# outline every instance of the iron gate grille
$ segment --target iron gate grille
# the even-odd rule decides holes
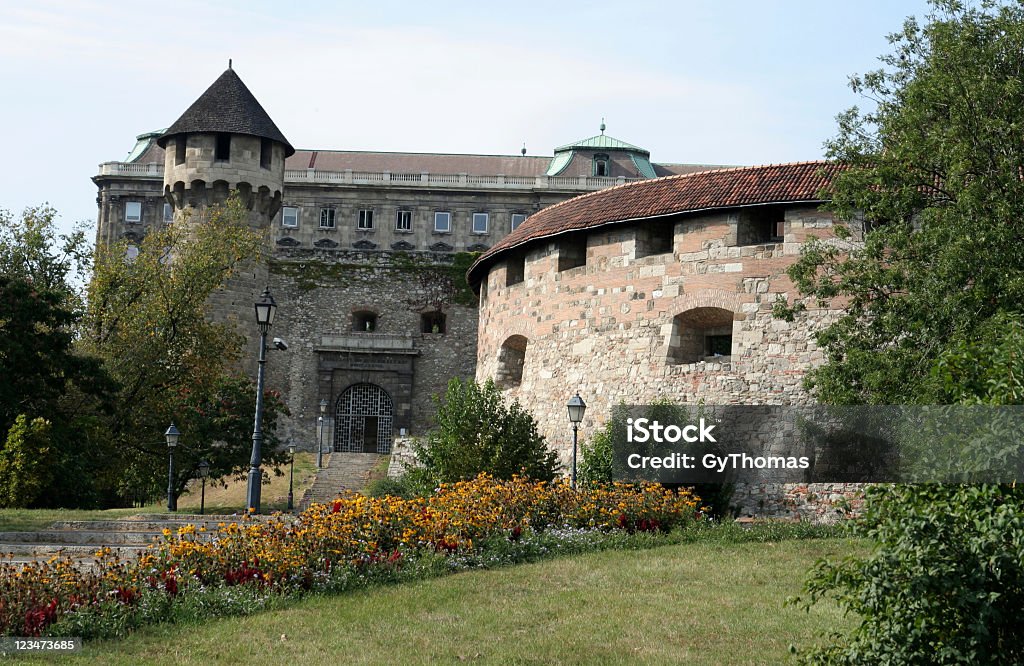
[[[366,445],[375,446],[375,452],[379,454],[389,454],[392,440],[393,403],[388,394],[378,386],[370,384],[357,384],[346,389],[341,395],[336,405],[333,450],[337,452],[364,452]],[[375,442],[371,441],[376,429]]]

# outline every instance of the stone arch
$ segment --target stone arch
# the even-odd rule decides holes
[[[212,202],[220,204],[226,201],[230,195],[230,184],[225,179],[218,179],[212,183],[213,194],[212,197]]]
[[[679,313],[673,318],[666,360],[672,364],[688,364],[708,360],[720,359],[724,361],[732,357],[733,345],[733,331],[735,316],[733,311],[718,307],[710,306],[692,308]]]
[[[522,381],[527,349],[529,341],[524,335],[514,334],[505,339],[498,350],[498,363],[495,375],[495,384],[502,390],[519,386]]]
[[[387,391],[375,384],[364,382],[350,385],[339,396],[334,405],[334,425],[333,450],[337,452],[389,454],[391,450],[394,410],[394,403]]]

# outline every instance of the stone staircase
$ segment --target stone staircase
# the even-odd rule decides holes
[[[132,558],[146,549],[149,544],[166,529],[176,532],[179,527],[189,524],[215,531],[218,523],[239,521],[241,516],[173,514],[144,514],[120,520],[88,521],[57,521],[44,530],[0,532],[0,554],[6,554],[5,561],[14,564],[45,560],[57,555],[71,558],[86,566],[90,565],[99,549],[108,547],[123,559]]]
[[[307,490],[299,504],[299,510],[305,509],[312,502],[326,503],[334,499],[341,490],[363,491],[370,477],[370,473],[389,456],[372,453],[336,453],[330,455],[329,461],[318,473],[313,485]]]

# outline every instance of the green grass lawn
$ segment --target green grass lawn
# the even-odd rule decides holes
[[[495,570],[472,572],[408,584],[374,588],[337,596],[309,598],[286,609],[247,617],[206,621],[200,626],[151,626],[120,642],[99,642],[87,645],[83,655],[66,663],[141,664],[408,664],[469,662],[494,664],[611,663],[776,664],[788,662],[790,643],[805,647],[826,631],[845,628],[849,623],[834,606],[821,606],[808,613],[782,604],[788,596],[798,593],[809,566],[820,556],[834,557],[867,548],[863,543],[839,538],[761,543],[694,543],[642,551],[609,551]]]
[[[0,531],[18,531],[43,530],[55,521],[76,520],[113,520],[139,514],[166,513],[166,500],[148,506],[102,510],[54,509],[0,509]],[[225,486],[207,482],[206,493],[206,513],[221,513],[230,514],[244,511],[246,503],[246,480],[228,480]],[[286,510],[289,481],[288,466],[281,468],[285,475],[277,476],[270,470],[270,483],[263,486],[261,494],[261,508],[264,513]],[[295,456],[294,503],[297,508],[306,488],[312,485],[316,471],[315,453],[299,452]],[[179,513],[199,513],[201,499],[200,484],[193,482],[188,492],[180,497],[178,503]]]

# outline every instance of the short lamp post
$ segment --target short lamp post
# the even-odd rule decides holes
[[[260,332],[260,339],[258,353],[258,367],[253,442],[247,491],[247,508],[249,513],[260,514],[260,499],[262,478],[261,465],[262,426],[263,406],[264,378],[266,359],[266,340],[269,329],[273,323],[276,312],[277,306],[267,286],[260,298],[255,304],[257,322]]]
[[[288,448],[290,456],[290,470],[289,487],[287,507],[287,511],[292,511],[294,507],[293,501],[294,497],[293,495],[294,475],[294,465],[295,445],[291,443]]]
[[[584,416],[586,405],[578,393],[567,402],[568,417],[573,427],[573,446],[572,461],[571,486],[575,490],[577,486],[577,457],[578,435],[578,427]]]
[[[323,468],[323,433],[325,413],[328,404],[326,399],[321,399],[319,403],[320,415],[318,418],[318,447],[317,468]]]
[[[200,514],[205,515],[205,486],[206,480],[209,474],[210,464],[205,460],[201,460],[198,465],[198,473],[201,479],[201,503]]]
[[[167,508],[169,512],[173,512],[177,510],[177,500],[174,485],[174,450],[177,445],[180,435],[180,433],[172,422],[165,434],[166,442],[168,447],[169,455],[168,487],[167,492]]]

